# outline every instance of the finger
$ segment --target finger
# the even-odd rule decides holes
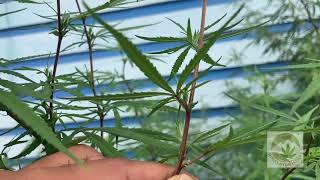
[[[158,163],[139,161],[128,161],[130,162],[126,165],[131,169],[128,170],[128,174],[129,180],[168,180],[196,180],[198,179],[194,177],[187,172],[183,172],[183,174],[172,177],[172,176],[174,172],[174,167]]]
[[[131,162],[126,165],[131,168],[127,171],[129,179],[130,180],[165,180],[172,176],[173,172],[174,172],[174,168],[170,166],[168,166],[161,164],[149,162],[135,161],[129,161]]]
[[[43,167],[39,168],[23,169],[19,172],[18,170],[19,180],[33,179],[31,180],[55,180],[59,179],[72,180],[102,180],[106,179],[115,180],[128,180],[127,175],[127,169],[122,167],[126,167],[128,160],[124,159],[113,159],[115,158],[109,160],[107,159],[96,160],[92,161],[88,161],[85,166],[79,166],[75,164],[55,167]]]
[[[41,159],[26,167],[24,168],[26,169],[44,167],[55,167],[75,164],[75,163],[70,157],[65,154],[61,152],[57,152],[57,153],[47,156]],[[105,157],[98,152],[93,148],[90,147],[86,145],[77,145],[69,148],[68,150],[81,160],[87,161],[103,159]]]
[[[44,180],[42,179],[51,180],[61,179],[76,180],[100,180],[104,179],[121,180],[166,180],[171,177],[174,171],[173,167],[151,162],[131,161],[121,158],[111,158],[107,159],[104,159],[92,161],[88,161],[85,167],[81,167],[77,165],[73,165],[54,167],[49,167],[33,169],[22,170],[20,173],[21,177],[27,176],[29,179],[36,180]],[[189,178],[193,176],[187,175],[189,176],[182,176],[182,178],[188,177]],[[183,178],[178,180],[184,180]]]

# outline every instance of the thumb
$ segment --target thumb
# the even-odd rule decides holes
[[[181,175],[176,175],[166,180],[197,180],[199,179],[186,174],[179,174]]]

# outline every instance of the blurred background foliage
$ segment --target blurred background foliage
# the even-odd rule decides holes
[[[236,0],[233,5],[239,7],[244,3],[244,27],[252,27],[268,21],[267,25],[257,28],[254,32],[255,38],[251,45],[258,44],[264,44],[264,54],[280,54],[276,61],[285,61],[290,66],[269,69],[268,73],[261,72],[261,68],[254,66],[246,70],[256,75],[248,78],[251,86],[242,89],[230,82],[226,94],[240,106],[234,112],[226,111],[229,116],[220,122],[213,125],[207,120],[205,107],[200,111],[201,116],[195,121],[191,121],[190,143],[187,153],[190,160],[205,152],[205,156],[186,169],[203,179],[281,179],[289,169],[267,169],[265,136],[266,130],[299,130],[305,132],[305,147],[310,152],[305,155],[305,168],[295,170],[288,176],[298,179],[314,179],[319,178],[320,173],[318,128],[319,110],[318,106],[320,85],[319,62],[319,9],[320,2],[312,0],[268,0],[267,6],[256,9],[249,9],[250,0]],[[156,161],[163,163],[175,164],[177,160],[177,146],[182,136],[184,117],[184,110],[176,102],[158,108],[159,102],[154,99],[130,100],[124,101],[102,100],[96,97],[106,96],[111,92],[118,90],[132,94],[143,81],[133,81],[126,78],[125,66],[134,66],[134,62],[123,53],[122,60],[122,71],[106,72],[95,71],[89,67],[86,71],[76,69],[74,73],[59,75],[54,77],[49,69],[42,69],[20,68],[13,71],[4,69],[8,64],[19,61],[23,61],[32,57],[25,57],[12,60],[1,59],[0,63],[4,68],[0,71],[24,80],[22,84],[0,79],[1,91],[4,97],[0,101],[5,100],[5,91],[9,89],[23,100],[53,131],[62,144],[67,147],[80,143],[85,143],[97,148],[105,155],[114,157],[123,156],[133,159]],[[62,27],[53,29],[51,34],[59,36],[59,31],[66,35],[70,33],[79,35],[79,42],[71,44],[60,51],[65,52],[80,46],[90,46],[94,49],[117,50],[121,47],[111,45],[115,40],[108,30],[99,25],[100,31],[93,30],[93,24],[79,23],[78,19],[85,20],[86,16],[78,12],[69,12],[62,15]],[[21,120],[15,130],[21,126],[27,130],[8,143],[2,151],[0,167],[11,169],[13,165],[23,165],[24,158],[38,147],[43,147],[43,155],[51,154],[58,150],[65,151],[63,147],[51,145],[53,140],[40,134],[27,123]],[[295,84],[295,92],[280,95],[275,93],[276,86],[280,83],[289,80]],[[53,91],[61,97],[65,93],[81,99],[86,97],[84,91],[90,91],[93,97],[89,98],[85,103],[76,103],[76,100],[51,98]],[[185,31],[189,49],[199,50],[191,46],[196,44],[198,39],[197,32],[193,34],[190,26],[185,28],[178,25],[180,29]],[[7,157],[6,153],[16,145],[24,143],[30,144],[22,152],[15,157]],[[95,12],[108,8],[112,8],[129,2],[122,0],[113,0],[103,5],[93,8]],[[21,117],[9,108],[17,104],[6,104],[2,103],[0,107],[2,111],[6,111],[8,115],[19,121]],[[29,77],[23,76],[23,70],[43,75],[43,81],[35,82]],[[288,23],[287,32],[271,32],[269,26]],[[231,61],[241,61],[244,49],[240,51],[234,50]],[[147,23],[145,26],[131,27],[120,29],[115,25],[119,32],[130,31],[152,25]],[[113,115],[115,120],[109,124],[102,124],[107,117],[108,113]],[[164,61],[156,55],[149,54],[145,55],[152,61]],[[262,8],[274,7],[274,12],[270,14],[265,13]],[[98,118],[100,124],[94,127],[86,126]],[[131,112],[132,117],[120,117],[120,112]],[[221,66],[218,62],[209,58],[205,63],[216,62],[210,65]],[[283,71],[284,77],[273,76],[275,71]],[[67,119],[77,123],[75,127],[63,122]],[[178,38],[174,39],[155,39],[159,41],[182,41]],[[156,107],[158,111],[148,117],[148,113]],[[54,111],[51,115],[50,103],[54,103]],[[176,52],[183,47],[179,47],[166,52]],[[213,147],[210,153],[206,154],[207,147]],[[97,128],[97,126],[106,126],[115,128]],[[43,18],[56,19],[57,15]],[[137,129],[129,129],[124,126],[137,127]],[[139,37],[148,40],[155,40],[147,37]],[[174,72],[171,78],[177,78]],[[224,30],[231,30],[232,25]],[[27,3],[35,3],[32,1],[23,1]],[[74,119],[84,120],[80,123]],[[46,54],[34,56],[49,56]],[[31,140],[25,139],[31,135]],[[256,92],[257,85],[260,92]],[[20,103],[18,107],[24,107]]]
[[[255,9],[246,5],[245,7],[248,11],[245,22],[249,24],[253,24],[270,20],[269,24],[287,24],[287,32],[274,32],[267,27],[258,29],[253,44],[261,44],[265,45],[264,54],[279,54],[277,60],[287,62],[290,64],[308,64],[308,66],[288,69],[284,68],[286,75],[279,77],[273,75],[273,73],[263,73],[256,68],[250,70],[257,75],[249,78],[251,86],[255,85],[259,85],[262,93],[257,94],[253,92],[253,88],[240,89],[231,83],[228,84],[229,88],[227,93],[231,94],[235,97],[240,97],[261,105],[265,107],[269,107],[293,114],[292,110],[299,114],[305,114],[315,107],[316,109],[312,115],[314,121],[311,126],[316,128],[318,123],[319,109],[317,108],[319,103],[319,88],[318,83],[319,69],[314,63],[318,62],[319,56],[319,14],[320,2],[311,0],[300,0],[296,1],[286,0],[267,0],[266,6]],[[223,162],[232,162],[221,172],[231,179],[280,179],[287,170],[275,169],[267,168],[266,159],[266,147],[264,142],[242,147],[226,154],[226,157],[222,157],[217,160],[212,160],[212,164],[224,164]],[[271,121],[277,118],[274,114],[251,107],[244,103],[240,103],[241,112],[229,121],[238,125],[237,130],[248,128],[253,128]],[[319,178],[318,171],[310,161],[307,156],[304,163],[305,167],[301,169],[296,169],[289,177],[296,179],[314,179]],[[274,93],[276,85],[288,79],[295,84],[296,92],[278,95]],[[318,149],[319,143],[318,137],[316,135],[311,144],[314,149]],[[310,134],[305,133],[305,149],[307,149],[310,139]],[[275,130],[291,130],[295,127],[282,125],[285,127],[275,128]],[[233,60],[241,60],[242,52],[236,52]],[[242,3],[249,4],[253,1],[247,0],[245,1],[239,0],[234,4],[237,6]],[[271,7],[275,9],[271,13],[263,10]],[[304,100],[300,96],[308,94]]]

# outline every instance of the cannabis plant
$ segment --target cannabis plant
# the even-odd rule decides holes
[[[212,23],[206,24],[206,13],[207,1],[203,0],[201,23],[200,29],[193,28],[189,19],[186,27],[170,19],[182,33],[180,37],[148,37],[136,36],[140,38],[149,41],[161,43],[174,43],[178,46],[160,51],[147,54],[142,53],[131,41],[123,35],[122,31],[144,27],[131,27],[123,29],[118,29],[101,19],[97,12],[106,9],[124,5],[129,3],[123,0],[114,0],[92,8],[85,4],[85,9],[81,9],[80,2],[75,1],[78,12],[61,12],[60,0],[57,0],[56,10],[48,4],[54,11],[55,15],[46,18],[57,20],[57,25],[52,29],[51,34],[57,37],[56,51],[54,55],[53,69],[10,68],[11,63],[34,57],[26,57],[13,60],[3,60],[1,72],[20,78],[24,81],[19,83],[0,78],[0,108],[18,123],[17,127],[22,127],[25,131],[5,145],[5,149],[20,144],[28,142],[28,146],[18,155],[10,159],[19,159],[29,155],[35,148],[42,147],[45,155],[60,151],[65,153],[80,164],[84,163],[68,151],[67,147],[80,143],[87,143],[100,150],[103,155],[110,157],[127,157],[131,152],[136,153],[138,157],[145,160],[150,156],[152,160],[164,163],[175,164],[175,174],[179,174],[183,168],[196,164],[211,171],[216,172],[207,162],[213,156],[236,146],[244,145],[265,139],[267,130],[276,125],[277,119],[254,129],[235,130],[236,126],[226,123],[205,131],[188,133],[190,129],[197,129],[191,125],[192,115],[197,104],[195,97],[196,90],[211,82],[202,80],[211,69],[223,66],[208,53],[217,41],[251,31],[265,24],[263,23],[247,28],[234,29],[244,20],[237,18],[243,7],[243,5],[233,14],[215,18]],[[123,67],[129,63],[137,68],[156,86],[158,90],[137,91],[134,84],[126,79],[125,72],[98,72],[94,70],[94,60],[92,54],[94,50],[109,51],[119,49],[123,54]],[[77,68],[74,73],[57,75],[61,54],[77,46],[86,46],[88,50],[89,69],[83,72]],[[121,111],[133,112],[136,117],[152,118],[162,120],[166,117],[170,117],[169,131],[151,129],[143,122],[139,122],[140,128],[125,127],[123,122],[125,118],[121,116]],[[174,64],[168,77],[163,77],[151,61],[157,60],[156,54],[178,54],[178,58],[174,60]],[[79,41],[62,49],[62,44],[70,33],[79,35]],[[37,82],[25,76],[24,71],[40,74],[44,80]],[[111,127],[107,127],[104,123],[110,113],[116,118]],[[206,69],[199,70],[199,63],[206,63]],[[75,122],[76,127],[64,122],[69,119]],[[89,17],[94,19],[96,23],[92,24],[86,23]],[[119,87],[125,88],[123,93],[114,93]],[[159,111],[170,114],[170,116],[159,116]],[[116,46],[109,40],[112,36],[116,42]],[[99,119],[99,125],[94,125],[95,119]],[[193,55],[191,59],[187,58],[189,54]],[[33,137],[26,141],[24,137]],[[175,88],[170,84],[176,82]],[[89,97],[84,91],[90,92]]]

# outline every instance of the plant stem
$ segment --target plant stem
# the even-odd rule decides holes
[[[186,153],[186,147],[188,136],[190,122],[191,116],[191,112],[190,110],[186,110],[185,121],[184,129],[183,134],[182,140],[179,151],[179,160],[177,164],[175,169],[174,174],[175,175],[179,174],[183,168],[183,164],[185,159]]]
[[[86,18],[84,15],[83,18],[81,18],[84,31],[87,41],[87,43],[89,51],[90,72],[89,82],[91,87],[92,92],[94,96],[97,96],[95,84],[94,72],[93,63],[93,49],[92,45],[91,38],[87,29],[86,22]],[[97,108],[98,112],[97,113],[99,117],[100,125],[101,129],[104,126],[103,121],[105,117],[105,116],[101,107],[97,104]],[[75,0],[80,15],[82,15],[82,13],[80,5],[78,0]],[[103,137],[103,131],[101,131],[100,136]]]
[[[192,84],[189,99],[188,105],[189,106],[185,107],[186,112],[185,119],[185,123],[183,133],[182,141],[179,150],[179,159],[175,169],[174,174],[176,175],[180,173],[184,166],[184,161],[186,157],[186,149],[188,139],[190,122],[192,113],[192,109],[195,92],[196,86],[196,82],[195,80]],[[201,24],[198,42],[198,49],[202,48],[204,44],[204,36],[205,26],[206,14],[207,0],[202,0],[202,11]],[[199,65],[197,65],[194,70],[194,73],[193,78],[196,79],[198,78],[199,69]]]
[[[57,0],[57,17],[58,35],[58,39],[56,51],[54,63],[52,75],[51,85],[51,89],[52,91],[50,96],[50,100],[53,100],[54,90],[54,85],[56,74],[58,63],[60,55],[60,51],[63,37],[62,28],[61,16],[61,12],[60,7],[61,9],[60,0]],[[53,116],[53,102],[51,101],[49,106],[50,112],[50,122],[53,123],[53,131],[55,129],[54,126],[55,123],[52,122],[54,121]]]
[[[86,19],[84,16],[82,19],[81,17],[83,28],[84,28],[84,32],[86,36],[89,52],[90,69],[90,78],[92,87],[96,87],[95,86],[94,79],[93,62],[93,53],[92,49],[91,39],[88,32],[86,25]],[[78,0],[75,0],[77,5],[78,10],[80,14],[81,16],[82,14],[82,13],[80,5]],[[96,93],[94,88],[94,93]]]

